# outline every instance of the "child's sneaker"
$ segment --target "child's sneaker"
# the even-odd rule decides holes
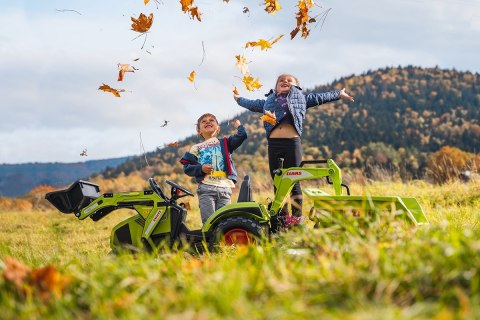
[[[285,217],[285,228],[290,228],[290,227],[299,225],[303,223],[305,219],[303,216],[300,216],[300,217],[288,215],[288,216]]]

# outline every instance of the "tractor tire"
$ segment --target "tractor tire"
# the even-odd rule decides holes
[[[256,220],[244,217],[229,217],[217,225],[213,231],[212,237],[210,245],[211,250],[216,251],[219,247],[224,246],[242,245],[257,244],[266,238],[265,228]]]

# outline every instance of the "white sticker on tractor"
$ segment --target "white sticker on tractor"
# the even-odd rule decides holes
[[[312,176],[312,174],[307,171],[301,170],[293,170],[291,171],[287,171],[283,177],[283,179],[289,179],[293,181],[294,180],[301,178],[307,178]]]
[[[150,234],[151,229],[154,227],[156,222],[162,213],[162,210],[159,209],[152,220],[147,229],[146,232],[147,235]]]
[[[90,213],[92,211],[100,205],[97,203],[94,204],[90,206],[91,207],[85,209],[84,212],[86,214]]]

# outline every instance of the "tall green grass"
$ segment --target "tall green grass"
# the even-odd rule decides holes
[[[433,186],[418,181],[407,184],[388,182],[352,186],[352,194],[416,196],[431,224],[416,228],[387,215],[371,218],[339,218],[333,226],[321,229],[311,229],[311,224],[276,236],[260,247],[230,248],[219,253],[194,256],[184,251],[166,251],[156,256],[142,254],[109,256],[109,235],[112,227],[130,214],[126,211],[115,212],[98,222],[77,220],[74,216],[54,212],[0,213],[0,266],[8,255],[35,269],[48,264],[55,266],[61,273],[72,277],[72,281],[61,296],[43,302],[35,294],[24,296],[7,281],[0,279],[0,319],[64,319],[68,318],[121,319],[155,318],[164,319],[402,319],[480,319],[480,183]],[[199,226],[198,211],[194,210],[189,215],[188,223],[194,228]],[[306,200],[305,211],[311,203]],[[257,194],[254,199],[263,200]]]

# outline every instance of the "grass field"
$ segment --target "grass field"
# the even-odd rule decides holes
[[[220,253],[193,256],[183,251],[165,252],[157,256],[143,254],[114,256],[108,254],[110,229],[131,212],[115,212],[98,222],[89,220],[79,221],[73,216],[54,212],[0,212],[0,271],[4,274],[0,280],[0,319],[117,319],[393,319],[480,319],[480,182],[434,186],[421,182],[409,183],[383,182],[365,186],[355,185],[351,187],[354,194],[415,196],[423,208],[431,224],[417,228],[386,216],[366,221],[361,219],[341,219],[332,227],[321,229],[301,228],[284,233],[259,247],[246,247],[226,250]],[[18,269],[26,268],[34,271],[17,285],[4,273],[13,258],[19,263]],[[35,271],[48,266],[53,267],[51,286],[35,283]],[[188,222],[194,228],[199,226],[198,211],[192,210]]]

